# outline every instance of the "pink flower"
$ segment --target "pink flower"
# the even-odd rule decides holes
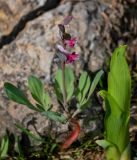
[[[79,54],[75,52],[74,52],[70,54],[66,54],[66,59],[67,57],[66,63],[71,63],[75,61],[76,60],[78,60],[79,56]]]
[[[73,48],[75,45],[77,41],[76,42],[76,38],[72,38],[68,40],[65,40],[65,44],[69,46],[71,48]]]
[[[67,63],[71,63],[78,59],[79,58],[79,54],[75,52],[72,52],[72,53],[63,48],[63,46],[59,45],[57,45],[58,50],[65,56],[65,62]]]

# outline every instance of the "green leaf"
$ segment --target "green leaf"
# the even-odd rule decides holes
[[[46,91],[45,93],[44,86],[40,80],[36,77],[34,76],[30,76],[28,79],[28,83],[29,89],[31,92],[33,98],[46,110],[48,110],[49,106],[50,108],[51,103],[49,95]]]
[[[101,96],[104,97],[105,104],[106,108],[105,123],[105,136],[106,140],[110,141],[114,144],[116,145],[120,152],[121,153],[129,141],[128,125],[127,118],[126,114],[122,111],[120,107],[115,100],[109,93],[105,91],[101,91]]]
[[[65,67],[65,83],[67,95],[67,101],[69,101],[73,95],[74,89],[74,79],[75,81],[73,70],[69,67]]]
[[[114,145],[108,141],[104,139],[102,140],[96,140],[96,142],[97,144],[105,149],[108,149],[106,148],[110,147]]]
[[[5,135],[3,139],[2,140],[0,148],[0,158],[3,158],[7,156],[8,149],[9,145],[9,140],[8,135]]]
[[[77,94],[77,98],[81,109],[83,109],[87,106],[88,106],[89,101],[91,96],[97,85],[103,73],[102,69],[101,71],[98,72],[95,77],[93,81],[92,82],[91,84],[90,79],[87,73],[88,72],[84,72],[81,76],[79,82],[79,87],[77,91],[78,92]]]
[[[87,97],[87,95],[90,87],[91,81],[88,75],[86,81],[86,82],[84,87],[82,91],[82,98],[80,102],[81,104]]]
[[[122,154],[120,160],[131,160],[131,157],[130,159],[131,155],[131,147],[130,143],[129,143]]]
[[[37,108],[34,108],[36,107],[32,105],[21,90],[16,87],[10,83],[6,82],[4,85],[5,90],[8,97],[15,102],[17,102],[17,103],[25,105],[29,108],[33,110],[36,110],[37,112]]]
[[[117,147],[113,144],[110,142],[106,140],[97,140],[96,143],[100,146],[104,148],[107,152],[106,156],[108,160],[120,160],[119,157],[120,159],[120,154]]]
[[[102,71],[104,70],[100,70],[96,75],[93,81],[92,82],[88,95],[88,98],[86,99],[89,99],[91,95],[92,95],[98,83],[99,83],[100,79],[104,72]]]
[[[33,76],[29,76],[28,79],[28,84],[29,90],[30,90],[32,95],[35,100],[41,104],[43,104],[43,99],[44,87],[42,83],[37,77]]]
[[[82,101],[84,101],[86,95],[88,90],[89,90],[90,83],[90,79],[87,73],[87,72],[84,71],[81,75],[79,80],[78,89],[76,91],[76,95],[77,99],[81,106]]]
[[[120,107],[115,100],[107,91],[103,90],[99,92],[99,95],[104,99],[107,104],[106,107],[107,105],[106,111],[108,115],[108,111],[109,113],[110,114],[116,117],[116,116],[119,117],[122,113],[123,112]],[[109,105],[109,109],[108,107]]]
[[[55,80],[54,85],[54,89],[58,100],[63,104],[63,96],[59,85],[57,81],[58,80]]]
[[[20,141],[21,137],[19,136],[15,137],[16,139],[15,140],[16,142],[15,147],[15,151],[19,154],[20,158],[19,156],[20,159],[19,160],[21,160],[21,159],[24,160],[24,156],[21,144],[20,145]]]
[[[42,116],[43,115],[52,120],[63,123],[66,123],[66,118],[61,114],[56,112],[50,111],[44,111],[46,112],[42,112]]]
[[[24,127],[19,124],[15,124],[17,128],[18,128],[23,132],[32,138],[38,141],[42,141],[44,140],[40,137],[36,135],[35,135],[30,131]]]
[[[46,106],[45,110],[48,110],[51,106],[51,99],[48,93],[46,92],[45,91],[43,96],[45,97],[43,98],[44,100],[43,104],[44,102],[44,106]]]
[[[88,75],[86,71],[84,71],[81,75],[79,80],[79,84],[78,87],[80,91],[82,91],[86,84],[87,79]]]
[[[69,101],[73,95],[74,89],[74,79],[75,81],[74,76],[74,74],[71,68],[69,67],[65,67],[65,84],[67,96],[67,101]],[[62,74],[62,70],[60,69],[58,69],[55,75],[55,82],[54,87],[57,95],[58,101],[59,99],[62,103],[63,99],[63,89]]]
[[[110,71],[108,77],[108,92],[112,95],[110,96],[114,97],[117,102],[123,111],[127,111],[125,112],[129,115],[130,106],[131,88],[131,78],[129,70],[125,57],[125,52],[126,46],[121,46],[115,50],[112,56],[110,66]]]
[[[106,111],[104,123],[105,125],[105,140],[110,142],[116,147],[109,147],[106,151],[106,155],[107,159],[117,160],[121,160],[121,158],[125,159],[130,160],[130,158],[129,151],[124,153],[126,147],[128,146],[129,142],[129,128],[130,108],[131,87],[131,78],[128,66],[126,60],[125,56],[125,52],[126,46],[121,46],[115,50],[112,56],[110,66],[110,71],[108,77],[108,91],[100,91],[100,95],[103,97],[105,106],[105,111]],[[124,158],[122,157],[124,154]]]

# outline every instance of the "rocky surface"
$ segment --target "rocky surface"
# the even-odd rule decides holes
[[[58,29],[57,25],[62,21],[63,17],[69,14],[73,15],[74,19],[71,23],[72,32],[79,37],[79,39],[76,50],[80,53],[81,57],[79,61],[74,64],[76,73],[77,76],[83,69],[91,72],[95,72],[101,68],[108,60],[112,51],[118,44],[125,43],[129,45],[129,63],[132,68],[137,68],[135,58],[134,67],[130,62],[134,55],[137,59],[136,52],[136,43],[137,41],[135,36],[137,31],[136,28],[137,26],[136,15],[131,12],[130,9],[137,9],[137,3],[130,1],[120,2],[114,1],[110,2],[105,0],[97,1],[99,0],[93,0],[84,2],[76,1],[64,1],[56,8],[50,11],[46,12],[26,23],[24,28],[19,32],[15,39],[11,41],[8,45],[4,45],[0,50],[0,104],[2,108],[0,112],[3,117],[1,121],[0,126],[2,129],[0,132],[0,137],[4,132],[6,128],[15,133],[13,122],[18,121],[27,126],[27,123],[33,120],[33,117],[36,121],[36,127],[39,132],[43,132],[44,130],[49,124],[45,117],[44,118],[21,105],[18,105],[8,100],[3,89],[4,82],[9,81],[15,84],[26,91],[27,81],[27,77],[31,74],[37,75],[44,82],[46,87],[50,84],[50,80],[55,66],[54,59],[56,51],[55,46],[58,42]],[[0,38],[11,33],[14,27],[23,16],[31,12],[41,6],[47,1],[43,0],[6,0],[8,1],[0,0]],[[98,119],[89,121],[88,127],[82,129],[87,132],[101,129],[98,124]],[[63,128],[59,130],[65,131],[68,130]],[[92,109],[96,112],[96,106]],[[101,108],[98,111],[99,114]],[[6,119],[4,115],[8,117]]]

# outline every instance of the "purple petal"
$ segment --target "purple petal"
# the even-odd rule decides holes
[[[74,62],[74,61],[79,59],[79,54],[74,52],[68,55],[66,55],[67,58],[66,63],[70,63]]]
[[[74,17],[72,16],[69,16],[65,17],[63,21],[63,25],[68,25],[72,19]]]
[[[65,44],[69,46],[71,48],[73,48],[75,45],[77,41],[76,38],[72,38],[69,40],[65,40]]]
[[[65,50],[63,46],[59,45],[57,45],[58,50],[61,52],[65,54],[71,54],[69,51]]]

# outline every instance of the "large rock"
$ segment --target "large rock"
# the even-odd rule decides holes
[[[116,45],[115,40],[113,43],[113,36],[117,38],[118,35],[112,34],[113,28],[120,35],[117,43],[123,43],[124,39],[121,34],[118,27],[122,18],[124,14],[124,6],[120,3],[112,4],[107,1],[99,1],[93,0],[80,3],[76,1],[74,4],[70,2],[63,3],[57,8],[51,11],[47,12],[36,18],[32,21],[28,22],[24,28],[20,31],[15,40],[14,40],[9,44],[4,46],[0,51],[0,102],[1,106],[5,109],[14,120],[19,121],[23,123],[25,120],[25,125],[27,126],[26,122],[31,121],[31,118],[36,116],[37,122],[36,128],[37,126],[38,131],[43,132],[44,128],[48,126],[48,123],[45,118],[21,105],[16,104],[8,100],[3,89],[4,82],[9,81],[13,83],[19,87],[25,90],[30,98],[31,98],[26,88],[27,84],[27,78],[30,74],[34,74],[42,80],[45,85],[45,88],[49,88],[49,83],[54,70],[54,66],[53,60],[56,53],[55,45],[59,43],[58,30],[57,24],[59,24],[66,15],[71,14],[73,15],[74,19],[70,24],[69,29],[73,35],[78,37],[78,43],[76,49],[77,52],[79,52],[81,57],[79,61],[74,64],[74,68],[77,76],[84,69],[93,72],[95,72],[101,68],[108,55],[110,55],[112,48]],[[32,1],[26,0],[6,0],[8,1],[0,0],[0,36],[7,35],[12,31],[13,27],[17,24],[21,17],[32,11],[45,3],[45,0],[36,0]],[[89,126],[86,131],[89,131],[97,128],[93,122],[89,122]],[[58,129],[64,131],[68,129],[65,127],[63,128]],[[7,120],[8,119],[3,119],[5,125]],[[56,103],[55,98],[53,98],[54,105]],[[55,105],[55,110],[58,110],[57,105]],[[52,97],[55,97],[53,94]],[[86,130],[84,127],[83,130]],[[52,129],[55,130],[56,128]]]
[[[35,9],[40,6],[42,6],[46,0],[42,0],[38,1],[36,0],[32,1],[26,0],[1,0],[0,3],[0,36],[9,34],[12,30],[15,25],[17,24],[21,17],[25,15],[34,9]]]

